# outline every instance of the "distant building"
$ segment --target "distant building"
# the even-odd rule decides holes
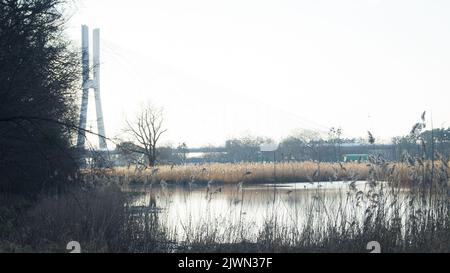
[[[369,155],[367,154],[347,154],[343,155],[343,161],[346,162],[353,162],[357,161],[364,162],[369,160]]]

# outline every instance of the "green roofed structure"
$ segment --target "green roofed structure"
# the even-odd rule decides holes
[[[369,159],[369,155],[367,154],[347,154],[343,155],[343,161],[346,162],[354,162],[358,161],[362,162],[363,161],[368,161]]]

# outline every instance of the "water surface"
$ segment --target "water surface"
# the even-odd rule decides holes
[[[368,188],[367,181],[357,181],[351,191],[349,182],[332,182],[269,184],[232,185],[217,185],[192,187],[157,185],[158,186],[133,188],[133,191],[137,191],[143,194],[136,196],[133,204],[137,206],[146,206],[158,208],[158,217],[160,222],[181,241],[203,232],[209,232],[220,235],[225,240],[232,241],[238,229],[245,238],[255,238],[265,225],[265,223],[275,220],[280,225],[301,230],[306,224],[321,229],[330,221],[338,221],[344,212],[350,214],[356,214],[362,217],[364,206],[355,209],[356,192],[367,192]],[[314,214],[314,220],[310,216]]]

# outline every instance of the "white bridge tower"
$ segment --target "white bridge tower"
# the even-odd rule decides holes
[[[91,80],[90,73],[89,42],[89,30],[88,26],[84,25],[82,27],[82,79],[83,83],[82,87],[83,89],[79,123],[80,130],[78,134],[77,145],[79,149],[85,149],[86,131],[86,126],[88,105],[89,93],[90,89],[94,89],[97,123],[99,142],[99,148],[102,150],[107,150],[106,137],[103,116],[100,91],[100,29],[93,29],[93,77]]]

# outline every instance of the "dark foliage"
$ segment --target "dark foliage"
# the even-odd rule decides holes
[[[33,193],[57,186],[75,171],[76,165],[71,154],[70,144],[75,114],[75,87],[79,84],[78,57],[63,35],[64,17],[61,9],[63,0],[37,0],[31,1],[9,0],[0,0],[0,174],[0,190],[19,193]]]

